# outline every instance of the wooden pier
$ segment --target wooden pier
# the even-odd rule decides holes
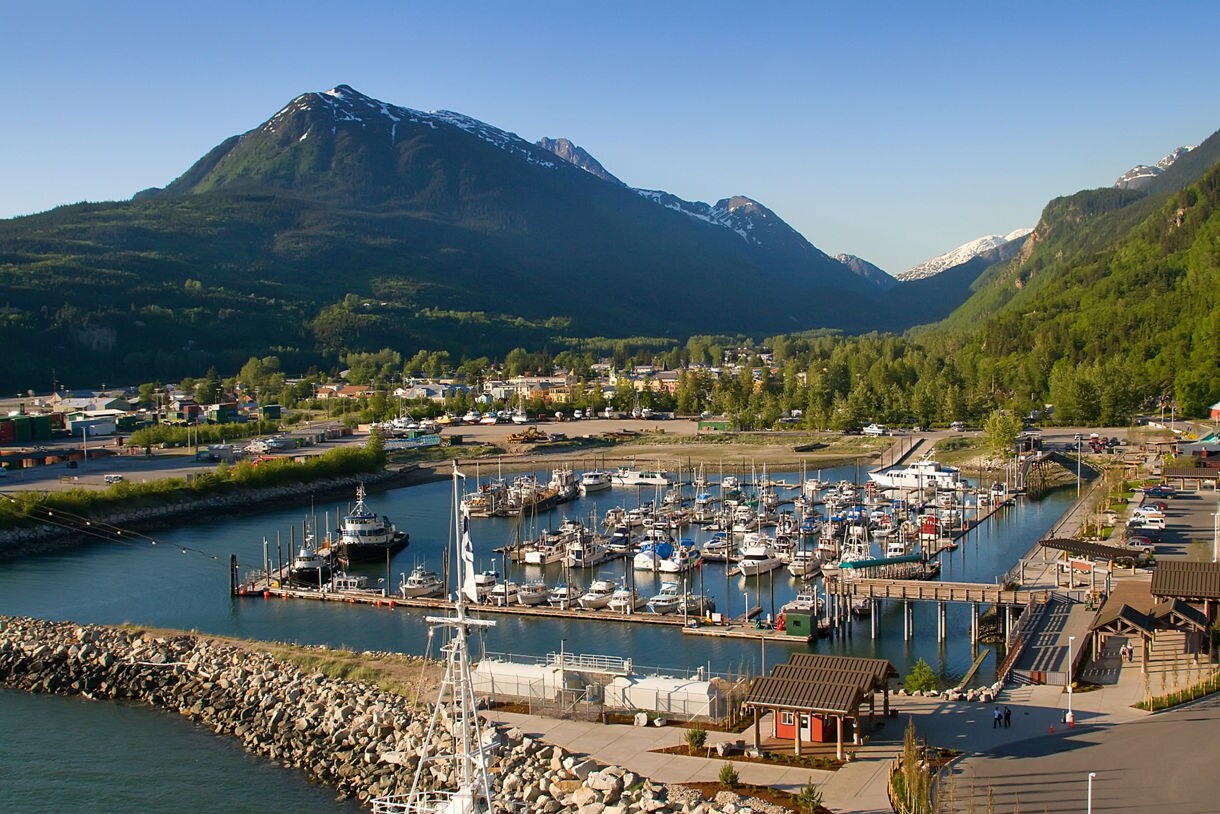
[[[965,602],[992,605],[1026,605],[1032,600],[1045,602],[1049,591],[1043,590],[1036,591],[1004,588],[1004,586],[981,583],[965,583],[919,580],[874,579],[862,578],[847,580],[839,578],[828,582],[827,589],[830,594],[854,598],[934,601],[941,602]]]

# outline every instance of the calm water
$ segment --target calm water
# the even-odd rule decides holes
[[[347,506],[319,505],[243,517],[221,517],[154,535],[159,544],[96,542],[59,554],[10,562],[0,573],[0,612],[95,623],[131,622],[247,637],[366,649],[393,649],[414,654],[427,651],[422,614],[408,610],[260,598],[231,598],[228,594],[228,557],[235,552],[243,568],[261,567],[264,536],[274,561],[278,532],[284,557],[289,557],[288,528],[297,528],[311,510],[322,527]],[[760,645],[683,635],[676,627],[496,616],[498,623],[481,644],[488,651],[536,655],[557,651],[563,639],[569,651],[631,656],[637,665],[758,671],[806,645],[771,645],[764,654]],[[971,662],[968,607],[949,606],[949,641],[936,642],[934,607],[919,605],[915,611],[915,639],[902,640],[900,607],[884,606],[879,615],[880,637],[872,641],[867,619],[853,623],[849,635],[810,644],[812,651],[887,657],[904,673],[920,657],[948,676],[962,675]],[[990,582],[1009,568],[1070,504],[1071,495],[1065,492],[1004,510],[962,541],[959,550],[942,554],[943,579]],[[444,547],[451,542],[451,483],[444,481],[370,496],[366,502],[410,532],[412,543],[391,562],[390,583],[420,560],[439,571]],[[719,610],[739,614],[747,601],[762,604],[766,613],[791,598],[798,588],[785,570],[758,579],[726,578],[723,565],[710,564],[690,578],[716,599]],[[535,522],[559,524],[564,516],[600,518],[611,506],[653,498],[629,489],[614,489],[564,506]],[[507,519],[475,519],[472,527],[479,568],[503,569],[492,549],[514,540],[515,524]],[[575,575],[583,585],[598,575],[623,576],[623,560]],[[510,578],[544,575],[550,583],[562,581],[562,567],[509,571]],[[175,720],[154,737],[176,743],[182,731]],[[0,716],[7,720],[16,701],[12,693],[0,695]],[[637,574],[639,592],[650,595],[660,580]],[[854,468],[822,472],[824,479],[853,478]],[[374,580],[387,577],[384,564],[362,569]],[[693,528],[689,535],[700,543],[707,535]],[[797,474],[774,475],[796,483]],[[22,703],[58,703],[39,699]],[[994,659],[983,670],[994,670]]]

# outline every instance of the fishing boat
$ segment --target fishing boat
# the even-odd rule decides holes
[[[468,531],[457,536],[457,555],[462,583],[452,616],[427,617],[430,632],[427,641],[442,641],[440,648],[445,657],[445,671],[417,760],[408,794],[377,797],[371,801],[373,814],[501,814],[518,810],[522,803],[508,793],[493,794],[493,784],[490,770],[498,741],[487,742],[474,691],[468,641],[476,630],[494,628],[495,621],[467,617],[465,609],[466,600],[475,601],[471,580],[473,576],[473,551]],[[466,518],[458,519],[457,467],[454,471],[454,499],[455,523],[462,529]],[[438,775],[448,777],[451,789],[437,790],[432,789]],[[436,748],[444,739],[453,745],[441,755]]]
[[[609,603],[618,587],[616,583],[610,580],[598,579],[592,582],[589,588],[577,601],[580,607],[584,609],[598,609],[605,608]]]
[[[584,472],[580,478],[579,488],[582,495],[586,495],[602,491],[611,487],[612,483],[612,478],[609,472],[598,469]]]
[[[405,548],[409,540],[407,533],[400,531],[385,517],[368,510],[365,505],[365,490],[363,484],[358,484],[356,495],[356,503],[353,509],[342,518],[338,532],[338,547],[340,561],[346,564],[364,562],[385,562],[387,557]]]
[[[398,594],[404,598],[419,598],[440,596],[444,591],[444,584],[436,573],[428,570],[424,564],[417,564],[410,575],[400,575],[400,583],[398,587]]]
[[[320,588],[331,579],[333,568],[330,558],[318,551],[314,546],[312,533],[307,526],[304,531],[302,545],[290,566],[288,581],[293,584],[305,587]]]
[[[736,547],[726,533],[716,533],[701,548],[701,557],[704,561],[713,562],[727,562],[736,558]]]

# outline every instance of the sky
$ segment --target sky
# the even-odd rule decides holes
[[[1220,3],[1038,2],[632,2],[548,4],[525,2],[232,2],[128,2],[0,0],[0,76],[5,77],[0,119],[0,219],[74,202],[123,199],[144,188],[166,185],[221,140],[257,127],[295,96],[345,83],[383,101],[424,110],[453,109],[527,138],[566,137],[588,150],[625,183],[707,202],[742,194],[766,205],[826,253],[855,253],[894,274],[978,237],[1035,225],[1043,205],[1056,196],[1110,184],[1134,164],[1155,162],[1179,145],[1198,143],[1220,127],[1220,84],[1213,40],[1220,25]]]

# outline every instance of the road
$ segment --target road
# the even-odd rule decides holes
[[[1126,723],[1080,728],[1068,735],[1052,734],[999,746],[960,762],[953,774],[954,797],[959,811],[1016,811],[1077,814],[1086,810],[1087,774],[1094,771],[1092,811],[1096,814],[1159,811],[1177,814],[1215,814],[1220,796],[1220,775],[1215,772],[1214,752],[1202,745],[1216,742],[1220,735],[1220,698],[1211,697],[1188,707]],[[986,802],[989,790],[993,796],[993,807]]]

